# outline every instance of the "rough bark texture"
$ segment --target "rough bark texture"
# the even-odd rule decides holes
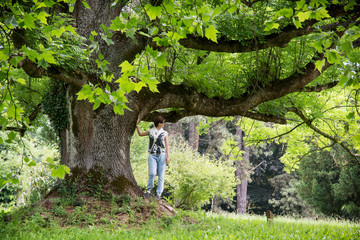
[[[128,111],[123,116],[115,115],[111,106],[104,106],[95,111],[92,110],[92,104],[87,101],[80,101],[76,100],[76,95],[77,90],[70,87],[68,91],[68,102],[70,118],[69,125],[63,137],[62,156],[62,162],[70,168],[72,177],[77,179],[83,186],[89,180],[90,176],[99,181],[103,181],[105,189],[110,189],[118,193],[125,193],[133,195],[138,195],[141,193],[132,172],[129,157],[131,137],[135,129],[136,113]]]

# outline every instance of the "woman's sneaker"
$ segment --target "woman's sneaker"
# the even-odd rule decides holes
[[[148,192],[144,192],[146,193],[143,195],[144,200],[145,199],[150,197],[150,192],[146,191]]]

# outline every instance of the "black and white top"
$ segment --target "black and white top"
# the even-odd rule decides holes
[[[153,127],[148,130],[149,135],[149,146],[148,150],[150,154],[155,155],[159,155],[166,152],[165,145],[165,138],[167,135],[169,133],[162,128],[159,130],[155,127]]]

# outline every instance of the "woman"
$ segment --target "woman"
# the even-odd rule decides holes
[[[168,134],[163,128],[165,121],[164,117],[159,116],[154,119],[154,126],[147,131],[143,132],[142,133],[138,125],[140,121],[140,117],[137,121],[136,127],[138,132],[139,136],[149,136],[149,145],[148,149],[149,155],[148,162],[149,172],[149,176],[146,193],[144,194],[144,198],[150,197],[150,193],[154,185],[154,180],[157,172],[158,174],[158,186],[156,192],[156,196],[159,201],[163,192],[164,184],[164,178],[166,166],[170,161],[169,157],[169,153]]]

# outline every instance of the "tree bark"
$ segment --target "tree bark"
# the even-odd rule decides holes
[[[104,190],[109,190],[114,193],[119,194],[128,194],[134,196],[140,195],[141,191],[134,177],[130,162],[130,148],[131,138],[135,130],[136,121],[138,117],[137,98],[134,93],[128,94],[129,103],[128,105],[133,111],[125,111],[124,115],[118,115],[114,113],[112,105],[102,105],[94,111],[92,103],[83,100],[79,101],[76,94],[79,92],[81,86],[84,82],[84,78],[78,80],[74,74],[69,82],[67,93],[67,103],[69,115],[69,120],[68,127],[61,132],[61,162],[69,167],[71,171],[69,178],[79,184],[79,188],[88,186],[89,182],[102,183]],[[121,12],[123,5],[118,4],[116,7],[110,7],[111,1],[106,1],[88,0],[91,11],[84,6],[81,1],[77,1],[74,12],[78,33],[87,39],[92,31],[100,32],[100,26],[102,23],[107,24]],[[119,74],[119,69],[118,65],[125,60],[132,61],[137,53],[141,52],[145,46],[145,42],[140,37],[136,43],[122,34],[116,33],[113,38],[114,44],[109,47],[104,43],[100,42],[100,50],[107,60],[110,62],[109,67],[113,72],[115,76]],[[96,78],[88,78],[86,82],[94,82]],[[111,86],[116,89],[116,84]],[[77,82],[81,84],[73,84]]]
[[[194,151],[196,151],[198,150],[199,140],[199,135],[196,129],[196,128],[198,124],[193,121],[190,121],[189,124],[189,143],[191,147]]]
[[[110,105],[104,106],[95,111],[92,110],[92,104],[87,101],[82,101],[76,100],[77,89],[69,87],[67,95],[68,95],[69,121],[68,127],[62,135],[62,163],[68,166],[71,170],[71,179],[76,179],[81,188],[87,186],[91,180],[103,184],[104,189],[108,189],[115,193],[126,193],[134,196],[141,194],[140,188],[138,186],[132,172],[129,155],[130,149],[131,137],[134,132],[137,116],[136,112],[127,111],[123,116],[116,115]]]
[[[237,210],[238,214],[244,214],[246,213],[247,205],[247,194],[248,176],[248,172],[250,150],[249,147],[245,147],[243,139],[244,135],[244,133],[240,128],[240,127],[236,125],[236,133],[238,145],[239,149],[245,151],[241,160],[236,161],[236,177],[239,179],[240,183],[236,187],[237,206]]]

